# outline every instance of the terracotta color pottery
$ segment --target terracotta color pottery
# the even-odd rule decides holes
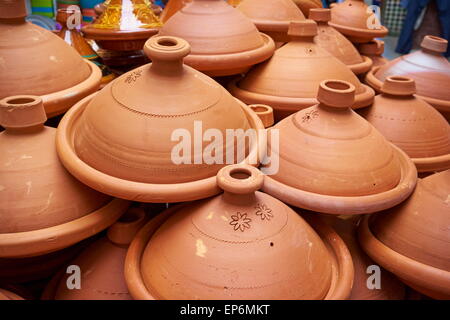
[[[392,75],[409,77],[415,80],[417,88],[417,95],[440,111],[450,121],[450,92],[449,88],[450,80],[450,64],[448,60],[442,56],[442,52],[446,52],[448,43],[447,40],[433,36],[425,36],[421,44],[422,49],[407,55],[402,56],[393,60],[381,67],[375,68],[368,73],[365,80],[370,86],[379,92],[383,82],[387,77]]]
[[[236,9],[229,5],[224,0],[193,0],[174,15],[165,24],[159,32],[159,36],[176,36],[188,41],[191,46],[191,52],[183,61],[188,65],[211,76],[224,76],[244,73],[253,65],[261,62],[270,58],[275,50],[275,44],[270,37],[258,31],[252,22]]]
[[[0,301],[3,300],[24,300],[23,298],[14,293],[10,291],[5,290],[0,288]]]
[[[376,38],[385,37],[388,33],[388,29],[382,25],[370,7],[362,0],[345,0],[344,2],[335,4],[331,6],[332,18],[329,24],[347,37],[351,41],[354,43],[363,43],[368,42]]]
[[[125,278],[131,294],[135,299],[319,299],[346,299],[350,293],[353,276],[353,267],[350,255],[343,242],[332,229],[318,219],[311,219],[311,226],[294,211],[279,201],[266,194],[256,191],[263,185],[263,174],[257,169],[247,165],[234,165],[220,169],[216,180],[225,193],[212,198],[172,208],[147,224],[138,234],[131,244],[126,258]]]
[[[249,105],[249,106],[258,116],[261,120],[265,128],[271,127],[274,123],[274,118],[273,109],[269,106],[260,104],[257,104],[253,105]]]
[[[380,267],[377,264],[366,255],[359,245],[357,238],[357,224],[360,218],[343,219],[336,217],[330,221],[333,228],[345,242],[352,256],[355,272],[355,278],[353,284],[350,300],[402,300],[406,299],[406,289],[402,282],[393,275],[384,269],[380,268],[380,288],[372,287],[369,290],[368,284],[372,286],[375,284],[369,277],[374,274],[372,266]]]
[[[449,200],[450,188],[450,169],[441,173],[437,173],[419,181],[416,190],[410,198],[402,204],[385,212],[377,214],[371,217],[365,217],[359,226],[359,239],[363,248],[370,257],[388,270],[396,275],[414,289],[432,298],[439,299],[450,299],[450,235],[448,231],[450,227],[450,204]]]
[[[382,66],[389,62],[389,60],[382,56],[384,52],[384,41],[378,40],[379,39],[375,39],[367,43],[363,43],[358,45],[357,48],[360,53],[360,54],[364,55],[368,57],[372,60],[373,63],[373,67],[377,67]]]
[[[78,29],[72,27],[67,25],[68,19],[71,15],[75,14],[75,10],[69,9],[58,9],[56,19],[62,26],[61,30],[57,31],[56,34],[77,50],[80,55],[84,58],[92,62],[98,66],[102,70],[101,88],[111,81],[115,78],[115,76],[108,67],[104,65],[102,60],[92,48],[86,40]]]
[[[264,191],[289,204],[302,208],[318,212],[334,214],[357,214],[370,213],[389,208],[405,200],[413,191],[417,178],[417,172],[414,165],[404,152],[391,144],[371,125],[350,108],[354,99],[355,87],[348,82],[337,80],[326,80],[321,83],[318,93],[318,105],[300,111],[283,120],[270,129],[268,133],[276,129],[279,133],[279,145],[268,145],[268,151],[274,163],[269,164],[279,169],[275,174],[265,176]]]
[[[2,62],[0,66],[1,73],[0,82],[0,99],[10,96],[22,94],[39,95],[43,100],[48,117],[52,117],[64,112],[82,98],[96,91],[100,85],[101,71],[93,64],[81,58],[77,52],[56,35],[49,31],[25,21],[26,11],[24,0],[14,1],[0,0],[0,56]]]
[[[315,43],[333,55],[346,65],[357,75],[369,71],[372,66],[372,62],[371,59],[365,56],[361,56],[357,50],[349,40],[335,29],[327,24],[331,18],[331,10],[322,8],[323,9],[310,9],[309,18],[317,22],[318,28],[318,33],[314,40]]]
[[[292,22],[289,31],[292,41],[278,49],[270,60],[254,67],[243,79],[230,82],[229,89],[233,95],[248,104],[268,104],[274,109],[276,122],[297,111],[317,104],[317,92],[320,82],[327,79],[338,79],[348,81],[356,87],[356,98],[352,108],[366,107],[372,103],[374,95],[374,91],[366,85],[361,84],[355,74],[343,63],[315,43],[313,39],[317,34],[317,24],[312,20]]]
[[[166,5],[161,14],[160,18],[163,23],[167,22],[171,17],[189,3],[193,1],[191,0],[168,0],[167,4]]]
[[[306,17],[309,16],[310,12],[311,9],[322,8],[323,8],[323,5],[321,0],[292,0],[298,7]]]
[[[177,37],[157,36],[148,40],[144,49],[154,63],[136,69],[121,76],[98,93],[85,99],[73,107],[65,116],[58,127],[57,148],[60,158],[67,169],[82,182],[99,191],[122,198],[143,202],[178,202],[199,199],[217,194],[220,190],[216,184],[215,176],[224,163],[245,161],[258,165],[258,151],[265,151],[265,142],[259,138],[259,130],[264,128],[258,116],[245,105],[231,96],[224,88],[207,76],[183,64],[183,58],[189,54],[191,46],[185,41]],[[226,139],[226,130],[249,130],[254,134],[253,143],[244,143],[245,136],[237,136]],[[203,135],[209,128],[224,140],[216,142],[216,147],[211,147],[211,141],[203,140]],[[212,149],[217,156],[212,160]]]
[[[154,13],[151,7],[149,0],[107,0],[104,4],[105,8],[103,12],[94,22],[83,27],[82,31],[87,38],[95,40],[99,47],[110,50],[124,51],[141,50],[146,40],[157,33],[159,28],[162,24],[159,19]]]
[[[444,117],[429,104],[414,95],[416,91],[414,79],[397,76],[388,76],[381,88],[382,94],[375,97],[373,105],[369,108],[362,110],[360,114],[364,117],[391,142],[404,151],[413,160],[419,172],[425,172],[442,171],[450,168],[450,126]]]
[[[291,40],[288,34],[289,25],[291,21],[305,20],[305,17],[298,7],[290,0],[243,0],[236,8],[246,15],[255,24],[259,31],[263,32],[271,37],[276,42],[287,42]]]
[[[81,289],[67,289],[67,279],[72,273],[66,273],[67,267],[54,277],[45,290],[42,299],[47,300],[131,300],[124,278],[124,263],[128,247],[137,232],[147,221],[145,213],[142,209],[136,208],[132,208],[126,213],[114,224],[108,230],[107,236],[96,241],[87,248],[75,259],[69,265],[75,265],[80,267],[81,277]]]
[[[0,210],[0,258],[16,258],[40,255],[65,248],[99,232],[113,223],[128,206],[128,202],[123,200],[114,200],[81,184],[66,172],[59,162],[55,149],[55,139],[56,129],[43,126],[46,116],[40,97],[23,95],[6,98],[0,101],[0,123],[6,130],[0,134]]]

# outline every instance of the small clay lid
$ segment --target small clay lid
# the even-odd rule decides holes
[[[285,42],[289,41],[289,37],[286,35],[291,21],[305,20],[305,17],[299,8],[294,4],[292,0],[243,0],[236,8],[249,17],[259,30],[269,35],[277,42]]]
[[[388,29],[381,25],[376,13],[362,0],[346,0],[342,2],[331,5],[331,20],[329,24],[347,37],[351,41],[354,43],[364,43],[370,41],[374,38],[379,37],[385,37],[388,33]]]
[[[104,10],[94,22],[83,27],[82,30],[86,37],[92,39],[96,40],[99,46],[105,49],[116,50],[140,50],[147,39],[157,33],[162,24],[159,19],[152,10],[150,1],[134,0],[111,0],[104,4]]]
[[[320,8],[316,9],[311,9],[308,17],[318,23],[318,33],[314,40],[316,44],[326,50],[345,64],[356,74],[366,73],[372,66],[372,62],[370,58],[361,56],[358,51],[348,39],[334,28],[328,25],[328,22],[331,18],[331,9]]]
[[[450,227],[450,204],[449,200],[450,188],[450,170],[442,172],[434,174],[419,181],[413,195],[406,201],[400,205],[385,212],[376,215],[369,219],[364,219],[359,230],[361,243],[366,252],[376,261],[386,268],[394,273],[415,289],[433,298],[450,299],[450,268],[449,249],[450,235],[448,231]]]
[[[147,221],[145,212],[139,208],[131,208],[123,215],[108,229],[107,236],[98,240],[81,252],[79,256],[71,262],[71,265],[76,265],[82,270],[81,275],[81,281],[82,285],[79,290],[71,290],[67,288],[67,279],[71,274],[66,273],[64,268],[60,274],[57,274],[46,288],[45,299],[58,300],[131,300],[132,298],[128,292],[124,277],[125,259],[128,247],[134,237],[139,230]]]
[[[246,150],[232,154],[232,159],[227,155],[230,145],[245,137],[239,136],[226,140],[226,130],[262,129],[263,125],[257,116],[245,105],[232,97],[227,91],[211,78],[183,64],[183,58],[189,54],[190,46],[186,41],[176,37],[158,36],[147,40],[145,52],[153,62],[124,74],[96,94],[74,106],[61,123],[58,137],[59,147],[58,151],[65,166],[86,184],[103,192],[143,202],[167,202],[197,199],[215,194],[218,190],[215,181],[216,172],[229,161],[238,163],[257,151],[257,143],[247,144]],[[208,129],[212,129],[223,137],[223,143],[219,143],[215,157],[203,152],[211,142],[201,139]]]
[[[49,117],[62,113],[80,99],[97,90],[100,84],[101,72],[97,66],[85,60],[70,46],[66,42],[50,31],[25,21],[26,9],[24,0],[12,1],[0,0],[0,55],[2,62],[2,75],[0,79],[0,99],[10,96],[19,95],[37,95],[42,97],[46,111]]]
[[[290,204],[320,212],[345,214],[374,212],[376,207],[392,206],[404,200],[413,190],[416,178],[415,168],[406,155],[395,148],[371,125],[350,108],[354,100],[355,88],[352,84],[341,80],[326,80],[321,82],[317,96],[319,104],[300,111],[284,119],[269,130],[278,130],[280,138],[279,145],[272,145],[270,138],[269,150],[279,171],[267,177],[263,190]],[[407,172],[411,173],[407,178]]]
[[[396,145],[408,154],[416,165],[419,172],[429,172],[446,170],[450,168],[450,126],[444,117],[429,104],[414,95],[416,91],[414,79],[398,76],[388,76],[381,88],[382,94],[375,97],[373,105],[371,107],[361,111],[361,114],[391,142]]]
[[[0,124],[7,129],[0,134],[0,202],[0,257],[16,257],[36,255],[61,249],[84,239],[100,231],[113,222],[127,204],[123,201],[112,203],[110,198],[79,183],[61,166],[55,150],[55,141],[56,129],[43,126],[46,118],[42,100],[39,96],[11,96],[0,101]],[[53,241],[42,240],[54,237]]]
[[[366,78],[366,82],[375,89],[379,91],[387,77],[392,75],[408,77],[415,80],[417,89],[417,95],[432,105],[442,113],[450,114],[450,91],[445,84],[450,83],[450,64],[448,60],[442,56],[442,52],[445,52],[447,47],[447,40],[432,36],[426,36],[422,43],[422,50],[411,53],[397,58],[380,67],[375,68],[368,73]]]
[[[184,60],[186,64],[211,76],[224,76],[242,73],[246,71],[253,65],[261,62],[271,57],[275,49],[275,45],[272,39],[266,35],[259,32],[251,21],[238,10],[229,5],[224,0],[193,0],[169,19],[159,31],[160,36],[175,36],[186,40],[191,46],[191,52]]]
[[[243,79],[232,82],[229,87],[232,94],[241,100],[250,104],[259,103],[269,105],[274,108],[276,121],[282,119],[288,115],[317,103],[317,92],[320,82],[327,79],[338,79],[348,81],[355,87],[356,97],[353,107],[358,108],[369,105],[373,102],[374,92],[369,87],[362,84],[346,65],[314,42],[314,37],[317,33],[317,23],[311,20],[290,22],[289,33],[292,40],[277,50],[271,59],[252,68]]]
[[[281,202],[264,193],[256,191],[262,186],[263,178],[261,171],[246,165],[235,165],[222,168],[217,175],[218,186],[225,192],[213,198],[185,205],[173,211],[170,215],[166,213],[167,220],[156,225],[151,222],[140,231],[130,247],[127,257],[126,280],[134,299],[331,299],[345,299],[350,291],[353,272],[348,253],[334,231],[327,230],[325,237],[321,226],[315,224],[311,226],[297,213]],[[333,240],[338,246],[327,247]]]

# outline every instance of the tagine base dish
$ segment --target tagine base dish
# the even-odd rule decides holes
[[[369,224],[371,217],[365,216],[361,222],[358,231],[359,242],[372,259],[378,262],[387,270],[393,273],[414,289],[432,298],[439,299],[450,299],[450,272],[422,263],[401,254],[393,250],[377,239],[370,229]]]
[[[330,21],[328,24],[336,29],[347,37],[351,42],[356,43],[365,43],[370,41],[376,38],[380,38],[385,37],[388,33],[388,29],[382,25],[380,29],[374,29],[372,30],[355,28],[346,26],[338,25]]]
[[[351,215],[372,213],[384,210],[392,207],[404,201],[413,191],[415,187],[417,178],[417,171],[414,164],[402,150],[392,145],[399,158],[402,172],[400,181],[396,187],[390,190],[381,193],[363,196],[333,196],[314,193],[293,188],[275,180],[269,176],[265,176],[263,191],[271,195],[288,204],[301,208],[322,213]]]
[[[206,198],[220,193],[220,189],[217,185],[215,176],[192,182],[169,184],[155,184],[130,181],[111,176],[93,168],[80,159],[77,154],[74,146],[75,136],[75,129],[85,109],[95,95],[95,93],[80,101],[68,111],[61,121],[58,128],[56,143],[56,147],[61,161],[67,170],[80,181],[94,189],[100,192],[123,199],[141,202],[162,203],[191,201]],[[257,130],[264,129],[261,122],[256,114],[250,108],[240,101],[236,99],[241,106],[246,115],[251,127]],[[243,162],[250,158],[254,158],[253,155],[258,154],[258,150],[265,150],[265,146],[262,140],[258,138],[258,145],[249,151],[249,156]]]
[[[73,105],[83,98],[95,92],[99,87],[102,76],[101,70],[96,65],[89,61],[85,60],[91,71],[89,77],[82,82],[70,88],[41,96],[43,101],[47,116],[49,118],[62,114],[68,110]]]
[[[239,88],[238,83],[241,78],[236,78],[229,83],[228,88],[231,94],[247,104],[265,104],[271,106],[274,110],[276,120],[280,120],[291,114],[292,114],[298,111],[312,106],[318,104],[317,98],[314,98],[280,97],[252,92]],[[352,109],[359,109],[370,105],[373,101],[374,93],[373,89],[366,85],[362,84],[360,85],[365,89],[362,93],[355,95],[355,100]]]
[[[323,240],[332,257],[333,271],[333,277],[330,288],[324,300],[339,300],[346,299],[350,295],[353,279],[353,263],[349,252],[344,242],[335,231],[318,217],[309,215],[304,218],[313,228]],[[133,286],[128,285],[132,297],[137,300],[156,300],[155,296],[151,293],[151,289],[147,288],[145,284],[140,270],[142,257],[147,244],[159,227],[170,217],[185,207],[182,203],[169,209],[147,223],[138,233],[131,244],[129,248],[125,262],[125,278],[128,284],[132,283]]]
[[[184,59],[184,63],[212,77],[226,76],[239,74],[247,72],[251,66],[266,60],[271,57],[275,49],[275,43],[267,34],[259,33],[263,39],[264,45],[253,50],[231,54],[213,55],[204,55],[190,54]]]
[[[445,170],[449,168],[450,168],[450,154],[446,154],[440,156],[424,158],[412,158],[412,160],[416,166],[417,170],[419,173],[428,172],[436,172]]]
[[[362,74],[367,72],[372,68],[373,62],[369,57],[362,55],[361,57],[363,58],[363,62],[351,65],[347,65],[351,70],[353,73],[357,75]]]
[[[129,201],[118,199],[114,199],[104,206],[85,216],[69,222],[55,226],[37,230],[23,232],[0,234],[0,257],[5,258],[20,258],[41,255],[65,248],[89,237],[105,229],[114,223],[124,212],[129,206]]]

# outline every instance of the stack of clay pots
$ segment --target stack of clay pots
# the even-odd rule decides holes
[[[126,70],[99,90],[101,72],[97,66],[79,56],[95,53],[79,31],[64,27],[57,35],[26,23],[23,3],[0,0],[0,55],[6,59],[6,79],[0,81],[0,154],[0,300],[28,298],[14,286],[40,282],[40,298],[53,300],[278,299],[295,300],[406,299],[409,287],[431,298],[450,299],[450,199],[450,127],[445,118],[450,89],[449,63],[440,55],[448,45],[443,39],[426,36],[422,50],[390,62],[382,58],[383,44],[378,38],[387,33],[363,1],[347,0],[325,10],[317,1],[269,0],[210,0],[170,1],[159,19],[148,1],[110,0],[101,5],[99,17],[81,31],[111,57],[129,61],[140,54],[151,62]],[[66,112],[55,128],[43,124],[48,117]],[[68,11],[60,11],[59,20],[64,24],[68,19]]]

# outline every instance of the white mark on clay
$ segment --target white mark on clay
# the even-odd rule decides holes
[[[27,190],[27,195],[29,195],[31,191],[32,187],[32,181],[28,181],[26,182]]]
[[[196,242],[196,255],[203,258],[205,257],[205,253],[207,252],[207,247],[206,247],[201,239],[197,239]]]

